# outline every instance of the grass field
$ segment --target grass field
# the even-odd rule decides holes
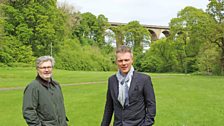
[[[224,77],[214,76],[202,76],[178,74],[150,74],[152,78],[153,83],[156,96],[157,108],[156,122],[154,126],[222,126],[224,122]],[[62,88],[64,95],[66,111],[70,121],[68,126],[99,126],[101,121],[104,109],[106,89],[107,87],[107,78],[116,72],[90,72],[76,71],[54,70],[54,78],[62,84]],[[0,120],[0,126],[25,126],[26,124],[22,116],[21,107],[22,109],[22,103],[23,89],[36,75],[35,68],[0,68]],[[97,82],[93,84],[85,84],[82,82]],[[12,91],[11,87],[21,87]],[[7,90],[1,90],[1,89],[8,88]]]

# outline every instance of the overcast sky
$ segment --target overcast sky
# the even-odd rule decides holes
[[[178,12],[182,9],[187,6],[191,6],[196,7],[196,8],[205,10],[209,1],[210,0],[57,0],[60,2],[64,1],[67,3],[72,5],[78,10],[82,13],[86,12],[90,12],[95,15],[98,16],[99,14],[103,14],[104,16],[108,18],[109,22],[116,22],[127,23],[131,21],[136,20],[138,21],[142,24],[153,25],[157,25],[168,26],[169,23],[171,19],[176,17]]]

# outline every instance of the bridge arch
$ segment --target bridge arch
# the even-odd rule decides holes
[[[151,36],[151,41],[154,41],[159,39],[159,36],[156,34],[157,33],[150,29],[147,30],[150,32]]]

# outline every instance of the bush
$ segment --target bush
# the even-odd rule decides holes
[[[60,69],[71,70],[75,70],[94,71],[108,71],[113,69],[114,68],[109,55],[103,55],[98,47],[86,45],[82,47],[78,40],[73,39],[75,40],[66,40],[62,48],[58,54],[55,58],[56,59],[56,63],[55,67]]]
[[[3,63],[0,63],[0,67],[7,67],[7,65]]]
[[[16,62],[26,63],[28,64],[33,63],[34,59],[34,57],[32,55],[32,50],[30,46],[26,46],[24,45],[14,37],[4,37],[2,44],[3,43],[2,47],[0,49],[0,62],[6,64],[10,64]]]

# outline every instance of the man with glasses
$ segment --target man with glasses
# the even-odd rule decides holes
[[[23,116],[29,126],[67,126],[67,120],[66,116],[65,111],[63,96],[60,85],[55,81],[52,78],[52,70],[55,62],[53,57],[49,56],[43,56],[36,59],[36,66],[37,74],[36,79],[31,82],[25,89],[24,91],[23,102],[23,106],[22,110],[23,112]]]

